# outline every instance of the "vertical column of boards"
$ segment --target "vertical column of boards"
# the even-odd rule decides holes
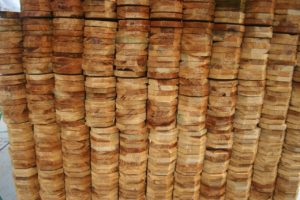
[[[287,124],[287,114],[291,98],[292,84],[292,80],[296,58],[298,40],[299,26],[299,17],[297,13],[299,13],[299,2],[295,1],[291,1],[287,4],[285,1],[277,0],[275,6],[275,13],[273,23],[273,37],[271,41],[271,46],[267,69],[266,84],[266,88],[261,117],[259,125],[261,129],[261,132],[259,140],[257,156],[255,160],[251,192],[250,195],[250,199],[289,198],[287,197],[289,196],[277,190],[275,197],[273,197],[276,185],[281,185],[283,180],[281,174],[282,170],[277,167],[281,156],[285,154],[282,152]]]
[[[39,191],[39,187],[36,163],[35,145],[33,137],[34,137],[31,123],[29,121],[29,114],[26,97],[26,79],[23,71],[22,58],[22,23],[18,13],[11,13],[1,12],[0,27],[0,101],[1,111],[3,115],[4,121],[7,125],[10,145],[8,150],[11,158],[13,175],[16,191],[17,198],[21,198],[27,200],[40,198]],[[27,193],[28,189],[30,189],[31,193]]]
[[[147,190],[146,195],[147,199],[172,199],[174,184],[174,176],[177,153],[177,139],[178,131],[176,125],[176,116],[178,101],[178,81],[180,54],[180,44],[182,32],[182,1],[174,1],[164,0],[162,1],[150,0],[150,9],[151,26],[149,43],[148,72],[147,74],[149,79],[148,92],[147,115],[147,122],[150,130],[149,135],[149,147],[147,177]]]
[[[173,199],[199,199],[200,183],[200,174],[202,173],[204,157],[206,148],[206,134],[207,130],[205,124],[209,90],[208,82],[209,66],[211,55],[212,40],[213,16],[215,6],[215,2],[211,0],[201,1],[195,1],[183,0],[183,26],[181,44],[181,54],[179,76],[179,92],[177,118],[178,136],[178,144]]]
[[[86,123],[90,128],[91,156],[92,199],[109,199],[114,200],[118,199],[118,186],[119,138],[119,132],[115,124],[116,84],[116,79],[114,76],[114,69],[113,65],[115,50],[115,42],[117,31],[117,22],[113,20],[116,16],[116,1],[98,0],[96,1],[84,1],[83,6],[85,18],[84,35],[83,43],[84,47],[83,54],[82,66],[85,76],[85,89],[86,97],[85,101]]]
[[[88,199],[91,197],[90,152],[89,129],[85,123],[85,86],[84,88],[85,79],[82,73],[83,34],[84,24],[82,5],[80,0],[65,1],[59,0],[55,0],[51,2],[53,14],[53,70],[55,74],[55,89],[56,111],[57,121],[61,132],[63,159],[63,166],[65,177],[66,199],[76,199],[79,197],[82,199]]]
[[[216,0],[215,15],[213,33],[213,39],[209,77],[209,97],[206,123],[207,129],[207,135],[206,150],[203,171],[201,178],[200,199],[225,199],[226,178],[231,175],[227,173],[232,149],[233,137],[233,122],[237,98],[237,80],[241,50],[241,46],[244,30],[243,22],[244,20],[244,1],[228,1]]]
[[[273,199],[275,200],[282,199],[296,199],[298,195],[299,187],[299,174],[300,170],[299,165],[299,147],[298,140],[300,132],[299,121],[300,104],[299,103],[299,87],[300,89],[299,83],[300,81],[299,76],[300,66],[299,42],[298,45],[297,61],[296,66],[294,70],[293,79],[292,93],[289,106],[287,115],[286,122],[287,127],[285,135],[285,142],[284,140],[280,161],[278,166],[277,177]],[[299,17],[300,9],[300,2],[294,0],[287,3],[281,0],[277,0],[276,2],[274,24],[274,31],[279,32],[290,33],[299,35],[300,31],[300,21]]]
[[[37,0],[33,2],[22,0],[23,34],[23,63],[26,74],[27,83],[26,87],[30,121],[34,129],[34,138],[36,146],[36,158],[38,170],[38,176],[40,187],[40,193],[41,199],[55,198],[60,199],[65,199],[65,191],[63,167],[62,152],[61,146],[60,133],[56,121],[54,90],[54,76],[52,66],[52,24],[50,1]]]
[[[292,87],[292,92],[286,121],[287,127],[280,160],[278,167],[277,173],[277,177],[273,199],[275,200],[282,199],[296,199],[298,195],[299,187],[299,170],[300,172],[299,163],[299,145],[300,123],[299,119],[300,113],[300,103],[299,105],[300,91],[299,93],[300,88],[299,81],[300,83],[299,68],[300,55],[299,52],[299,42],[298,44],[297,63],[296,67],[294,71]]]
[[[148,80],[146,76],[148,52],[149,24],[149,0],[117,0],[117,7],[118,29],[116,41],[115,69],[114,73],[117,78],[116,123],[120,131],[120,145],[119,168],[119,199],[145,199],[146,173],[148,146],[148,131],[146,125],[146,112],[147,86]]]
[[[246,1],[245,22],[245,31],[242,46],[240,60],[240,66],[238,76],[238,92],[236,108],[233,125],[234,129],[233,144],[229,166],[226,189],[226,199],[248,199],[251,186],[252,172],[253,164],[256,156],[259,134],[260,136],[260,128],[257,127],[260,118],[264,95],[265,87],[266,71],[268,56],[270,48],[270,41],[272,37],[272,25],[274,13],[274,1],[263,1]]]

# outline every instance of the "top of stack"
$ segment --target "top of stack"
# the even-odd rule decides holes
[[[275,6],[275,13],[273,25],[274,27],[274,32],[281,33],[290,33],[295,34],[300,33],[300,1],[298,0],[277,0]]]
[[[51,11],[50,0],[21,0],[21,11],[22,9],[21,16],[24,17],[50,17],[51,15]]]
[[[245,6],[245,1],[247,0],[216,0],[215,15],[214,23],[220,23],[239,24],[243,24],[245,16],[244,12]]]
[[[246,14],[245,19],[245,24],[248,25],[263,25],[270,26],[272,25],[274,16],[275,0],[248,0],[246,1],[246,5],[245,14]]]

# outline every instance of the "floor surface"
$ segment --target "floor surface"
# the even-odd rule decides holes
[[[2,120],[0,122],[0,197],[4,200],[16,200],[15,188],[14,185],[12,175],[11,161],[10,160],[8,150],[9,145],[8,142],[7,130],[6,126]]]

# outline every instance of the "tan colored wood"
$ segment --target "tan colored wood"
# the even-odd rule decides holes
[[[272,25],[273,20],[274,16],[275,2],[274,0],[262,0],[258,1],[246,1],[245,10],[245,24],[248,25]]]
[[[53,40],[53,69],[55,73],[64,74],[80,74],[82,70],[81,67],[82,62],[81,58],[83,50],[83,45],[82,40],[84,21],[80,19],[57,18],[53,20],[54,29]],[[74,35],[68,33],[73,33],[73,31],[77,31],[78,35],[74,36]],[[62,30],[59,32],[55,31],[57,30]]]
[[[150,7],[151,11],[150,18],[161,18],[178,19],[182,19],[182,11],[183,7],[182,0],[171,1],[167,0],[160,1],[156,0],[151,0],[150,3]]]
[[[136,6],[134,5],[145,6],[149,6],[149,0],[117,0],[117,4],[118,6],[121,5],[119,6],[126,5],[132,5]]]
[[[83,2],[83,8],[84,14],[86,18],[98,18],[102,19],[104,18],[111,19],[116,18],[116,1],[104,0],[87,0]]]
[[[51,10],[50,1],[48,0],[33,0],[35,1],[22,0],[21,2],[21,6],[22,10],[21,15],[23,17],[50,17],[51,15]]]
[[[52,198],[61,199],[65,198],[64,179],[64,173],[62,168],[60,169],[59,169],[51,171],[45,171],[39,170],[38,173],[39,174],[38,178],[40,185],[40,194],[41,198]]]
[[[213,15],[215,6],[213,1],[190,1],[183,1],[183,19],[186,20],[195,20],[208,21],[212,21],[213,19]]]
[[[116,68],[114,74],[119,77],[141,77],[145,76],[146,71],[147,59],[148,52],[147,51],[149,31],[149,20],[122,20],[118,22],[120,27],[121,27],[118,31],[116,39],[117,49],[116,53],[116,57],[114,61]]]
[[[149,19],[149,7],[147,6],[140,6],[134,5],[136,6],[118,6],[117,9],[117,15],[118,19]]]
[[[54,17],[81,17],[83,14],[82,2],[79,0],[64,1],[60,0],[55,0],[51,2],[51,7],[53,14]]]

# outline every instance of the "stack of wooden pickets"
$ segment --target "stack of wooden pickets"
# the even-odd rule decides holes
[[[183,0],[183,20],[200,21],[204,21],[209,22],[213,21],[214,12],[215,6],[215,0]]]
[[[252,173],[253,164],[256,156],[258,140],[260,132],[260,128],[257,127],[261,114],[265,88],[266,71],[269,49],[270,51],[270,41],[272,37],[272,23],[274,8],[274,1],[268,1],[266,4],[265,1],[246,1],[245,20],[245,31],[242,46],[240,60],[240,66],[238,76],[238,92],[235,115],[234,116],[234,129],[233,144],[228,171],[226,189],[226,199],[235,200],[247,200],[249,197],[251,185]],[[265,17],[260,16],[270,16],[270,20],[264,21]],[[270,7],[273,9],[266,9]]]
[[[53,17],[64,17],[68,18],[73,17],[82,17],[83,15],[82,0],[46,0],[50,2],[51,2],[51,6]],[[43,1],[44,0],[37,0],[39,1]],[[93,0],[95,1],[97,0]]]
[[[54,19],[53,17],[53,70],[55,74],[55,90],[56,112],[57,122],[61,132],[63,159],[63,166],[65,178],[66,199],[90,199],[91,195],[90,154],[89,130],[85,123],[85,79],[82,73],[83,34],[84,24],[84,20],[73,17],[82,17],[83,13],[81,1],[77,0],[67,1],[55,0],[51,2]]]
[[[29,120],[29,113],[27,108],[26,93],[26,80],[22,66],[22,26],[18,14],[11,14],[1,13],[0,26],[1,24],[0,35],[0,104],[4,119],[8,127],[8,131],[10,143],[9,149],[13,170],[13,174],[17,196],[18,199],[31,199],[35,200],[39,199],[39,186],[37,172],[35,150],[35,143],[34,143],[32,126]]]
[[[269,57],[267,69],[267,75],[265,95],[263,103],[262,113],[259,124],[261,131],[258,146],[258,150],[254,165],[251,194],[250,195],[250,199],[268,199],[272,197],[275,185],[277,170],[277,166],[280,158],[286,127],[286,117],[290,100],[292,85],[292,79],[294,67],[296,61],[296,57],[298,40],[298,36],[284,33],[273,33],[273,37],[271,41],[271,48],[269,53]]]
[[[182,19],[183,13],[183,0],[150,0],[150,9],[151,7],[150,18],[153,19],[165,19],[178,20]]]
[[[210,61],[212,42],[212,19],[214,8],[214,1],[190,1],[188,0],[183,2],[183,27],[181,43],[181,57],[179,73],[179,97],[178,102],[177,125],[179,131],[178,136],[178,145],[173,199],[199,199],[200,179],[200,174],[202,173],[204,157],[206,145],[206,131],[205,125],[209,91],[208,80],[209,65]]]
[[[86,20],[84,30],[84,47],[82,67],[86,76],[85,84],[86,96],[85,104],[86,114],[86,123],[91,129],[90,135],[91,147],[91,165],[92,187],[92,199],[106,198],[107,199],[118,199],[118,176],[119,144],[119,139],[118,130],[115,125],[116,78],[114,76],[113,65],[115,50],[115,43],[117,28],[117,22],[108,21],[116,17],[116,2],[104,0],[97,1],[89,0],[84,2],[84,14],[86,18],[95,18],[92,20]],[[104,183],[102,180],[106,180]]]
[[[300,0],[294,0],[21,0],[22,13],[0,12],[0,107],[7,125],[10,142],[9,150],[12,163],[17,199],[24,200],[88,200],[92,199],[127,200],[285,200],[296,200],[300,179],[300,146],[298,141],[300,134]]]
[[[206,125],[208,131],[207,136],[206,149],[203,170],[201,180],[200,195],[200,199],[225,199],[225,194],[226,180],[233,140],[233,120],[237,98],[237,80],[240,56],[241,52],[241,46],[244,30],[243,22],[244,18],[244,1],[233,1],[229,3],[221,0],[217,0],[216,3],[213,33],[213,39],[209,77],[209,95]]]
[[[51,17],[51,5],[49,0],[20,0],[21,4],[22,11],[21,14],[22,17],[31,17],[29,18],[36,17],[40,18],[43,17]]]
[[[214,22],[216,23],[235,24],[243,24],[244,22],[245,15],[244,11],[245,7],[245,2],[249,0],[215,0],[216,4],[214,15]]]
[[[116,41],[115,70],[115,75],[117,79],[116,121],[120,132],[120,145],[119,168],[119,199],[144,199],[145,195],[146,181],[146,174],[148,147],[148,131],[146,127],[146,113],[147,85],[148,81],[146,75],[146,69],[148,53],[149,21],[149,0],[117,0],[117,16],[119,20],[118,25],[118,29]]]
[[[119,139],[118,130],[115,125],[116,83],[116,78],[114,77],[113,64],[115,49],[115,41],[117,30],[117,22],[110,21],[102,19],[104,20],[85,20],[84,35],[84,42],[83,63],[82,67],[86,76],[85,84],[86,98],[85,102],[86,118],[86,123],[91,129],[90,135],[91,145],[92,195],[93,199],[105,198],[110,199],[117,199],[118,195],[118,169],[119,147]],[[86,17],[90,10],[84,10]],[[107,180],[104,182],[101,180]]]
[[[182,1],[178,1],[162,0],[164,1],[151,0],[150,5],[151,11],[150,16],[152,20],[149,43],[148,72],[149,83],[148,90],[147,117],[148,126],[150,130],[149,135],[148,173],[147,176],[147,189],[146,196],[148,200],[159,199],[172,200],[174,184],[174,174],[177,155],[177,139],[178,131],[176,125],[176,116],[178,100],[178,81],[182,27]]]
[[[289,122],[287,115],[292,89],[292,80],[294,68],[296,61],[298,39],[298,35],[293,35],[299,32],[297,22],[291,25],[292,18],[296,19],[295,13],[299,12],[299,1],[290,1],[290,2],[278,0],[275,5],[275,11],[273,37],[271,41],[271,46],[267,69],[266,85],[265,96],[259,125],[261,128],[261,134],[259,139],[258,150],[254,165],[254,169],[250,199],[291,199],[295,198],[295,190],[284,181],[290,179],[283,174],[293,173],[291,169],[285,168],[284,157],[280,165],[281,169],[277,170],[280,157],[286,155],[284,150],[282,151],[286,129]],[[294,197],[288,190],[294,191]],[[275,186],[276,188],[275,196],[273,198]],[[275,180],[278,174],[277,181]]]
[[[84,0],[83,2],[83,6],[84,14],[85,18],[97,19],[101,20],[106,19],[115,19],[116,17],[116,0]]]
[[[297,0],[276,0],[275,13],[273,24],[274,28],[274,32],[283,33],[299,34],[300,32],[300,2]]]
[[[278,168],[277,174],[277,178],[273,200],[279,200],[296,199],[298,195],[299,181],[299,172],[300,170],[299,165],[300,161],[299,159],[300,151],[299,144],[300,128],[299,124],[300,108],[300,78],[299,74],[300,58],[300,43],[298,43],[297,63],[293,79],[292,93],[286,121],[287,127],[284,144]]]
[[[56,123],[55,101],[54,94],[54,76],[52,68],[52,20],[47,18],[42,18],[51,16],[50,7],[47,15],[43,12],[27,12],[30,7],[26,7],[27,4],[33,3],[29,1],[23,1],[23,11],[21,14],[23,18],[23,66],[26,73],[27,85],[26,84],[27,96],[27,100],[29,111],[29,117],[34,129],[34,136],[36,152],[36,159],[38,170],[38,175],[40,187],[40,195],[42,199],[50,198],[65,199],[65,191],[63,165],[61,142],[59,129]],[[47,2],[40,1],[35,3],[38,5],[43,5]],[[43,10],[41,7],[39,10]]]

